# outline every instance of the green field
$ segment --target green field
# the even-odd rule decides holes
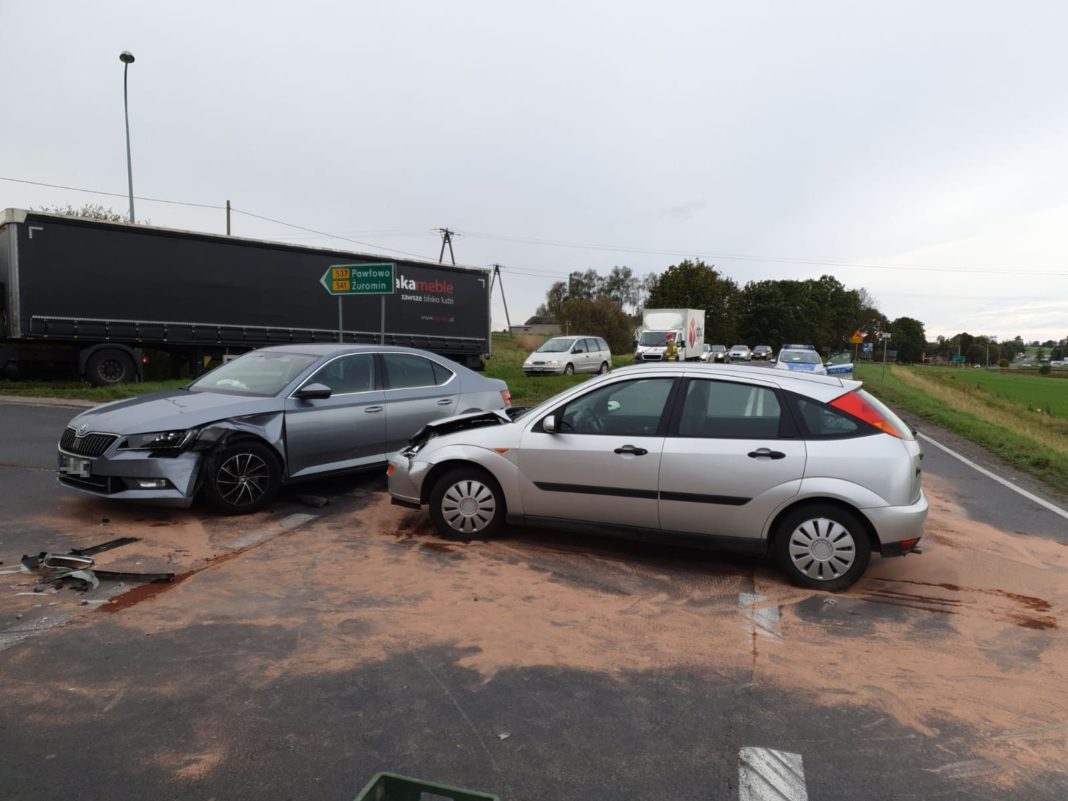
[[[1006,371],[890,366],[882,380],[881,365],[863,364],[856,367],[856,376],[865,382],[865,388],[892,406],[968,438],[999,456],[1012,465],[1038,478],[1060,493],[1068,492],[1068,381],[1052,376],[1039,376]]]

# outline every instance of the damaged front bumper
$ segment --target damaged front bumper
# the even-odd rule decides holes
[[[406,456],[402,453],[397,453],[390,457],[387,469],[388,483],[388,488],[391,498],[391,502],[395,505],[416,509],[421,509],[421,490],[422,482],[430,465],[425,462],[418,462]]]
[[[158,505],[188,507],[193,500],[202,452],[188,451],[172,456],[160,456],[151,452],[131,450],[113,450],[100,457],[90,458],[64,452],[61,448],[57,453],[58,482],[63,486],[81,493],[97,497],[120,500],[150,501]]]

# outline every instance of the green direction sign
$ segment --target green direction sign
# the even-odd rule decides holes
[[[332,295],[382,295],[394,293],[394,275],[395,265],[390,263],[332,265],[324,273],[320,280],[325,289]]]

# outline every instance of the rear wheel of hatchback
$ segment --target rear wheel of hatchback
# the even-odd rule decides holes
[[[871,545],[867,528],[856,514],[833,504],[820,503],[805,505],[787,514],[778,525],[773,546],[776,559],[793,583],[803,587],[840,592],[855,583],[865,571],[870,561]]]

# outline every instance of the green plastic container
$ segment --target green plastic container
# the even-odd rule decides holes
[[[384,772],[376,774],[360,794],[356,797],[355,801],[500,801],[499,796],[419,780]]]

